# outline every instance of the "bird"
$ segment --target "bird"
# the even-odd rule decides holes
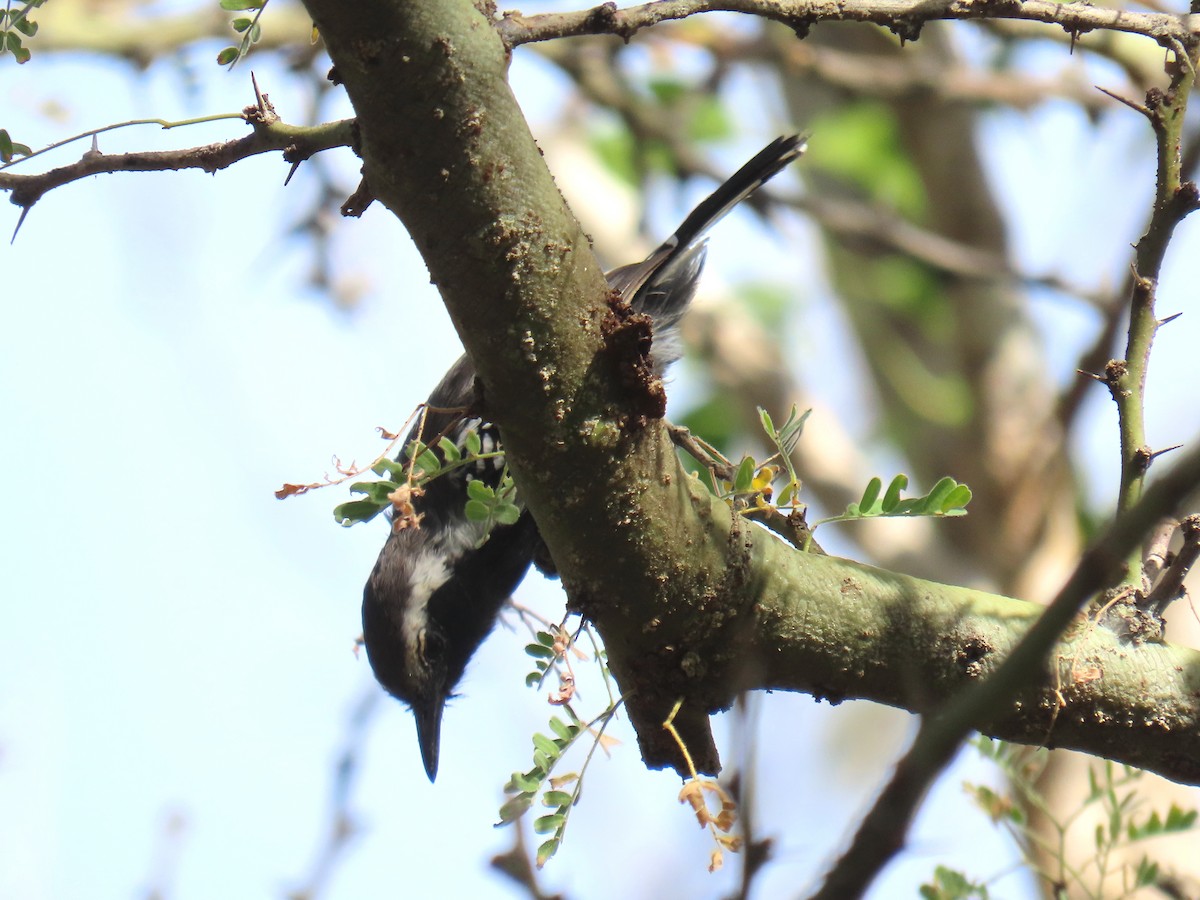
[[[473,431],[487,456],[439,475],[411,497],[412,514],[389,534],[365,586],[362,609],[363,644],[375,678],[387,692],[410,707],[415,719],[420,754],[429,781],[437,780],[442,714],[473,655],[493,628],[503,606],[530,567],[542,543],[532,516],[523,507],[515,523],[495,525],[467,518],[468,483],[477,478],[494,489],[504,471],[501,436],[496,426],[473,411],[475,368],[466,354],[458,359],[427,398],[425,419],[416,426],[408,440],[423,438],[437,454],[438,436],[447,437],[462,449]],[[637,312],[647,314],[652,322],[651,364],[659,376],[682,355],[678,325],[697,289],[707,250],[706,233],[726,214],[807,150],[806,136],[795,133],[772,141],[701,202],[669,237],[643,260],[606,273],[607,282]]]

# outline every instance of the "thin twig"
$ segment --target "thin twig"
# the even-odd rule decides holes
[[[1138,12],[1080,4],[1065,4],[1043,0],[1025,0],[1019,3],[978,3],[971,0],[951,0],[933,5],[922,0],[762,0],[653,0],[642,4],[621,9],[611,1],[585,11],[526,16],[516,12],[506,13],[496,28],[509,48],[532,42],[596,34],[611,34],[628,41],[643,28],[708,12],[731,11],[779,21],[803,36],[817,21],[852,21],[876,23],[913,40],[926,22],[940,20],[1024,20],[1056,25],[1077,37],[1101,29],[1145,35],[1168,47],[1175,41],[1184,46],[1194,45],[1196,38],[1184,15]]]

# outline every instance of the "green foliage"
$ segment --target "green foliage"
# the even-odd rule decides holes
[[[715,142],[729,138],[734,132],[726,106],[717,98],[706,92],[696,91],[693,85],[674,77],[661,76],[648,81],[649,94],[640,101],[653,109],[653,115],[679,124],[671,130],[686,134],[691,143]],[[619,126],[610,127],[606,124],[593,129],[588,141],[593,151],[609,173],[628,185],[635,186],[641,183],[647,171],[676,173],[677,161],[671,148],[646,136],[636,140],[627,128]]]
[[[783,426],[777,430],[767,410],[761,407],[757,408],[763,430],[776,449],[776,454],[783,464],[788,474],[788,480],[779,497],[779,504],[798,505],[798,495],[801,488],[801,484],[791,461],[792,454],[802,434],[804,425],[811,413],[809,409],[798,415],[797,407],[793,405]]]
[[[821,135],[821,141],[814,141],[808,153],[808,166],[852,183],[856,194],[865,193],[882,206],[893,208],[911,220],[920,221],[925,218],[928,200],[919,172],[906,153],[895,113],[884,103],[862,101],[842,104],[808,124],[811,131]]]
[[[1045,750],[1020,746],[980,737],[971,743],[983,756],[995,763],[1005,777],[1010,795],[985,786],[968,784],[964,788],[981,809],[1013,835],[1033,872],[1049,886],[1069,884],[1078,895],[1096,900],[1127,897],[1139,889],[1160,885],[1160,865],[1145,853],[1133,864],[1116,864],[1116,853],[1153,838],[1196,831],[1198,813],[1172,804],[1165,813],[1138,814],[1143,801],[1137,790],[1143,771],[1101,760],[1088,765],[1088,792],[1079,806],[1064,816],[1040,793],[1040,776],[1048,756]],[[1092,825],[1093,857],[1073,866],[1067,857],[1068,834],[1084,826],[1085,814]],[[1050,836],[1032,831],[1026,810],[1037,810],[1049,827]],[[931,893],[928,897],[952,897],[961,895]],[[1035,856],[1033,848],[1041,848],[1042,856]],[[1040,860],[1051,860],[1044,868]]]
[[[15,156],[29,156],[32,152],[31,148],[27,145],[13,142],[8,132],[4,129],[0,129],[0,163],[6,164],[11,162]]]
[[[500,809],[498,826],[515,822],[538,802],[548,811],[534,819],[533,828],[536,833],[549,836],[537,847],[536,864],[540,868],[556,853],[563,840],[570,813],[579,800],[585,773],[596,751],[612,741],[603,732],[624,701],[614,694],[612,680],[605,661],[605,654],[592,630],[585,625],[581,630],[592,642],[595,660],[608,695],[608,706],[590,722],[584,723],[570,704],[575,692],[575,679],[566,655],[571,652],[586,659],[574,646],[572,636],[560,626],[553,631],[536,630],[534,641],[526,646],[525,651],[534,661],[534,669],[525,678],[527,686],[539,689],[552,670],[559,670],[560,688],[550,698],[551,704],[562,709],[567,718],[554,714],[547,724],[553,737],[542,733],[533,734],[533,767],[525,772],[514,772],[504,788],[507,798]],[[585,737],[590,738],[590,745],[579,771],[558,775],[553,774],[567,752]]]
[[[535,635],[536,642],[526,645],[525,652],[534,660],[535,670],[526,675],[526,685],[530,687],[539,687],[544,681],[558,655],[555,646],[556,638],[546,631],[538,631]]]
[[[813,526],[825,523],[869,518],[914,516],[949,517],[964,515],[973,494],[968,487],[947,476],[940,479],[928,493],[922,496],[905,498],[901,495],[908,485],[908,477],[899,473],[891,481],[886,491],[882,493],[882,480],[876,476],[871,479],[858,502],[849,504],[843,514],[824,519]]]
[[[762,463],[747,455],[735,466],[706,442],[689,435],[690,443],[684,445],[700,464],[706,465],[713,491],[741,514],[764,514],[764,521],[781,531],[771,520],[787,506],[788,527],[794,530],[797,522],[802,524],[805,506],[800,499],[802,484],[792,462],[792,456],[811,410],[800,413],[794,405],[782,426],[777,426],[766,409],[758,408],[761,426],[775,453]],[[894,476],[885,492],[881,478],[872,477],[859,501],[848,505],[844,513],[818,521],[811,526],[812,530],[825,523],[884,517],[949,517],[965,515],[973,492],[949,476],[941,478],[926,495],[914,497],[903,497],[908,481],[907,475]],[[774,506],[770,502],[781,470],[786,476]],[[796,540],[797,545],[806,548],[807,540]]]
[[[502,458],[503,450],[482,453],[482,441],[477,431],[469,431],[460,447],[446,437],[442,437],[434,448],[420,441],[409,442],[400,460],[380,459],[371,468],[380,480],[355,482],[350,487],[350,492],[364,495],[362,499],[351,500],[337,506],[334,511],[334,518],[345,527],[372,520],[382,512],[394,506],[400,513],[407,498],[406,490],[420,489],[430,482],[453,471],[485,460]],[[468,500],[464,509],[469,519],[483,523],[485,533],[498,524],[514,524],[520,516],[515,484],[505,469],[496,489],[474,480],[468,484]]]
[[[16,10],[12,9],[11,4],[5,9],[0,11],[0,56],[11,53],[17,64],[25,64],[31,57],[31,51],[24,45],[24,40],[37,34],[38,24],[28,16],[31,11],[43,5],[46,0],[25,0]],[[7,163],[11,158],[11,152],[7,157],[3,153],[3,146],[0,144],[0,159]]]
[[[260,40],[261,36],[260,20],[269,0],[220,0],[220,7],[224,10],[234,12],[253,11],[253,18],[235,17],[230,23],[234,32],[242,36],[237,46],[228,46],[219,52],[217,58],[218,65],[231,67],[248,54],[252,46]]]
[[[980,900],[988,900],[989,894],[986,886],[972,882],[964,874],[943,866],[937,866],[932,882],[923,884],[919,890],[919,896],[925,900],[969,900],[974,897]]]
[[[490,487],[477,480],[469,482],[467,486],[468,498],[465,508],[466,517],[473,521],[484,523],[487,530],[497,525],[511,525],[516,523],[520,515],[520,509],[515,503],[516,489],[512,479],[506,475],[496,489]]]
[[[533,735],[533,767],[524,773],[514,772],[504,789],[508,797],[500,809],[498,826],[513,823],[531,809],[540,796],[541,805],[550,811],[534,819],[533,826],[535,833],[550,836],[538,846],[536,862],[539,869],[556,853],[563,840],[570,813],[580,798],[584,775],[597,747],[602,746],[603,731],[620,706],[619,700],[589,723],[582,722],[568,702],[560,705],[567,714],[567,719],[552,715],[548,726],[555,738],[539,732]],[[572,772],[556,777],[552,774],[567,752],[584,736],[592,736],[592,743],[579,772]]]

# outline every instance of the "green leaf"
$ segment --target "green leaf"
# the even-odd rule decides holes
[[[1155,886],[1159,881],[1159,865],[1144,855],[1140,860],[1136,869],[1134,888]]]
[[[477,479],[467,482],[467,493],[470,498],[486,503],[495,499],[495,493],[492,488]]]
[[[762,407],[757,407],[757,411],[764,431],[768,436],[774,439],[778,433],[774,427],[773,421],[766,409]]]
[[[519,520],[521,513],[520,508],[511,503],[499,503],[493,511],[496,522],[502,525],[513,525]]]
[[[553,808],[557,807],[560,808],[569,806],[573,798],[571,794],[567,792],[556,790],[546,791],[542,798],[543,804],[547,807]]]
[[[380,460],[373,466],[371,471],[378,475],[387,477],[396,482],[402,482],[406,480],[407,476],[407,469],[405,465],[397,461],[385,458]]]
[[[486,504],[478,500],[469,500],[464,507],[464,511],[467,518],[472,521],[485,522],[490,518],[490,507]]]
[[[947,476],[940,479],[929,492],[926,496],[930,510],[937,512],[943,512],[945,501],[957,486],[957,482],[954,479]]]
[[[524,814],[531,807],[534,794],[530,792],[523,792],[505,801],[499,811],[500,824],[505,824],[514,821]]]
[[[811,407],[797,416],[797,408],[793,405],[790,411],[788,419],[780,433],[780,444],[786,455],[791,455],[803,432],[804,426],[812,412]]]
[[[355,482],[349,487],[350,492],[366,495],[371,501],[385,506],[390,505],[389,495],[398,489],[400,485],[390,481],[373,481],[369,482]]]
[[[735,476],[734,489],[735,493],[744,493],[749,491],[753,484],[754,474],[756,467],[755,460],[749,456],[745,456],[740,463]]]
[[[442,466],[436,455],[426,447],[416,459],[416,465],[421,468],[425,474],[433,474],[439,472]]]
[[[539,845],[536,856],[536,865],[539,869],[543,867],[546,862],[555,855],[560,844],[559,838],[552,838]]]
[[[1094,801],[1100,796],[1101,790],[1096,774],[1095,767],[1089,765],[1087,768],[1088,781],[1089,785],[1088,801]]]
[[[537,658],[552,658],[556,655],[554,649],[539,643],[530,643],[525,646],[525,651],[527,655]]]
[[[1170,807],[1164,827],[1164,832],[1173,832],[1191,829],[1196,823],[1199,812],[1195,809],[1185,811],[1173,803]]]
[[[895,511],[900,501],[901,492],[908,487],[908,477],[904,474],[899,474],[894,477],[887,490],[881,504],[882,511],[886,513]]]
[[[1197,810],[1191,810],[1185,811],[1175,804],[1171,804],[1165,820],[1160,817],[1157,811],[1152,812],[1148,819],[1141,825],[1131,821],[1127,827],[1128,838],[1132,841],[1191,830],[1194,826],[1197,819]]]
[[[345,528],[358,523],[369,521],[374,518],[386,508],[370,500],[353,500],[339,505],[334,509],[333,514],[337,522]]]
[[[545,670],[541,669],[540,671],[530,673],[526,675],[525,682],[527,687],[536,687],[542,680],[542,676]]]
[[[443,457],[447,463],[458,462],[462,457],[461,451],[455,442],[445,435],[439,441],[438,446],[442,453]]]
[[[548,834],[556,832],[562,825],[565,820],[565,815],[557,812],[536,818],[533,825],[534,831],[539,834]]]
[[[549,726],[559,738],[569,741],[573,739],[579,732],[579,727],[566,724],[557,717],[552,717],[549,721]]]
[[[266,0],[220,0],[220,7],[225,10],[230,11],[259,10],[266,5]]]
[[[31,56],[31,51],[26,48],[17,39],[16,46],[11,48],[14,58],[18,64],[24,64],[30,60]],[[11,31],[9,36],[16,36]]]
[[[974,897],[978,900],[987,900],[988,892],[985,886],[974,883],[962,873],[939,865],[935,870],[933,882],[922,885],[919,891],[921,897],[927,900],[969,900]]]
[[[872,477],[868,483],[858,504],[858,510],[861,515],[869,515],[874,508],[882,488],[882,480],[878,477]]]
[[[32,155],[32,149],[27,145],[21,143],[11,142],[11,152],[8,156],[3,158],[3,162],[11,161],[12,156],[20,155],[21,156],[28,156]]]
[[[540,733],[536,733],[531,737],[535,748],[543,753],[551,760],[556,760],[561,754],[561,748],[557,743],[548,737]]]
[[[535,794],[541,787],[547,772],[541,768],[536,768],[526,773],[520,773],[514,772],[506,789],[511,792],[521,792]]]
[[[948,515],[956,515],[965,514],[965,508],[970,502],[973,496],[972,492],[968,486],[963,484],[958,484],[955,488],[947,497],[944,504],[944,512]]]
[[[230,46],[222,50],[217,56],[217,64],[222,66],[229,65],[236,61],[240,57],[239,48]]]
[[[482,445],[479,432],[472,430],[467,433],[464,445],[467,456],[474,457],[480,455],[482,451]]]
[[[243,17],[232,19],[231,26],[235,32],[240,33],[247,31],[253,23],[252,19]]]

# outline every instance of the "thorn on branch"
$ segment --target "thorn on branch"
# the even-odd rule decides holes
[[[98,148],[98,135],[93,134],[91,140],[91,147],[82,154],[81,159],[86,161],[92,159],[97,158],[103,155],[102,151]]]
[[[1121,96],[1103,87],[1096,86],[1097,90],[1115,100],[1125,105],[1141,114],[1147,118],[1153,120],[1154,114],[1148,107],[1127,98]]]
[[[1147,466],[1161,456],[1182,448],[1183,444],[1176,444],[1150,453],[1150,458]]]
[[[1157,321],[1157,326],[1161,327],[1174,321],[1182,316],[1183,312],[1178,312]]]
[[[13,233],[10,239],[10,247],[15,241],[15,239],[32,205],[32,202],[28,205],[24,205]]]
[[[283,185],[288,185],[301,163],[311,158],[318,150],[311,147],[303,147],[293,142],[282,150],[282,159],[291,165]]]
[[[253,126],[267,126],[279,121],[279,117],[269,99],[269,95],[260,91],[255,75],[251,71],[251,78],[255,96],[255,103],[243,108],[243,116],[247,122]]]
[[[1073,55],[1077,44],[1082,36],[1094,30],[1093,26],[1084,25],[1076,23],[1072,24],[1066,24],[1064,23],[1062,27],[1066,33],[1070,36],[1070,45],[1069,54]],[[1083,5],[1091,6],[1090,2]]]

